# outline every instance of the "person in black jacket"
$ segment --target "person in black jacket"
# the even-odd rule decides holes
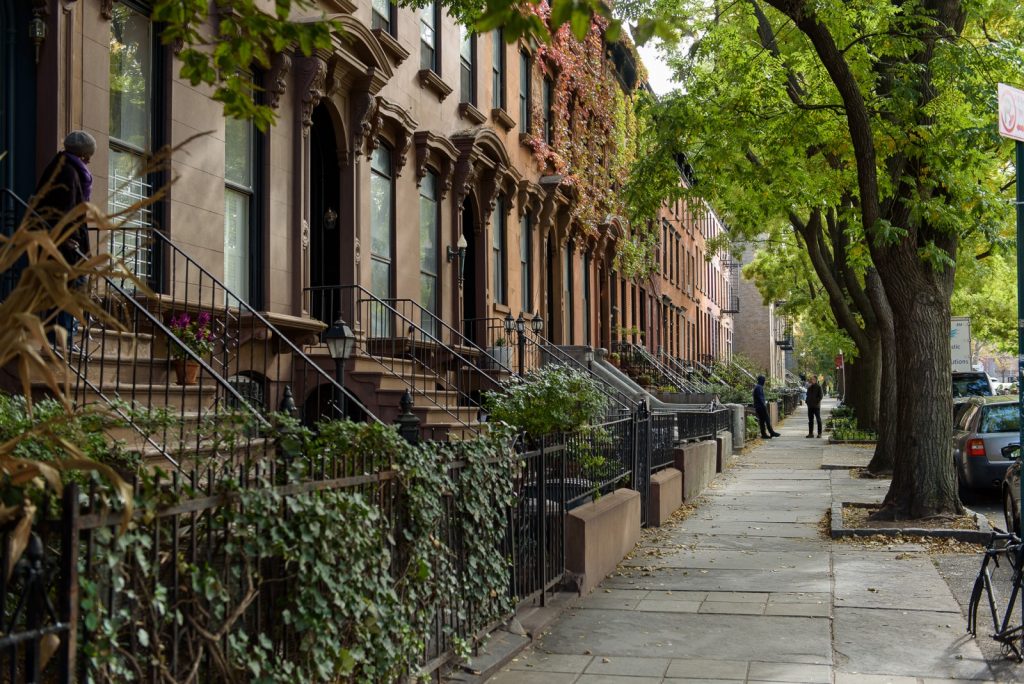
[[[88,168],[88,164],[96,150],[96,140],[86,131],[73,131],[64,139],[64,149],[55,156],[43,171],[35,192],[35,211],[52,228],[80,204],[91,200],[93,178]],[[70,235],[59,247],[61,253],[70,264],[77,264],[83,256],[89,254],[89,240],[88,229],[83,218],[73,229]],[[67,331],[68,352],[80,352],[79,347],[74,343],[78,322],[69,312],[57,311],[56,323]],[[84,278],[78,278],[68,283],[68,288],[79,289],[85,285]],[[51,343],[55,341],[51,334]]]
[[[808,413],[809,427],[807,438],[814,438],[814,432],[815,418],[817,421],[817,437],[821,438],[822,430],[822,425],[820,411],[820,407],[823,396],[823,392],[822,388],[818,383],[817,375],[812,374],[809,377],[810,384],[807,389],[806,405]]]
[[[764,386],[766,379],[762,374],[757,377],[757,383],[753,390],[753,401],[758,420],[762,438],[768,439],[781,436],[779,432],[775,432],[771,424],[770,417],[764,391]]]

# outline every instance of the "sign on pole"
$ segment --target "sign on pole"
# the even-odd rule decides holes
[[[998,86],[998,101],[999,135],[1009,138],[1019,141],[1024,141],[1024,90],[1001,83]]]
[[[999,120],[999,132],[1001,136],[1015,140],[1016,214],[1017,245],[1024,245],[1024,91],[1001,83],[998,84]],[[1018,247],[1017,254],[1018,333],[1018,403],[1020,428],[1019,443],[1024,446],[1024,277],[1024,249]],[[1020,500],[1024,501],[1024,478],[1021,478],[1021,496]],[[1024,532],[1019,528],[1016,534],[1024,536]]]
[[[971,330],[969,317],[951,317],[950,344],[952,368],[952,372],[962,372],[971,371]]]

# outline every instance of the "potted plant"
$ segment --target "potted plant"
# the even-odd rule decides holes
[[[487,348],[488,354],[495,362],[496,369],[505,368],[510,368],[512,360],[512,349],[509,345],[507,340],[504,336],[500,336],[494,341],[493,346]]]
[[[620,367],[620,361],[621,363],[620,355],[616,352],[609,352],[606,356],[606,360],[613,366],[617,368]]]
[[[186,312],[171,317],[169,328],[176,338],[181,341],[182,346],[192,351],[198,356],[205,356],[211,353],[213,349],[214,339],[212,328],[212,317],[210,312],[201,312],[194,318]],[[191,385],[196,384],[199,368],[199,364],[180,347],[172,346],[171,353],[175,359],[175,368],[177,384],[182,385]]]

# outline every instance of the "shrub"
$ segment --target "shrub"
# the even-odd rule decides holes
[[[570,432],[582,426],[598,423],[604,415],[606,400],[596,381],[585,374],[574,369],[553,365],[543,367],[526,375],[521,381],[507,383],[500,391],[484,393],[484,405],[492,420],[506,423],[534,438],[560,432]]]

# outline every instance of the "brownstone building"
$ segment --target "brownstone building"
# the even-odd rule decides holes
[[[227,120],[208,89],[181,80],[175,48],[163,45],[143,3],[127,0],[29,0],[3,4],[2,146],[9,154],[0,164],[2,187],[25,199],[68,130],[84,129],[96,137],[93,202],[116,213],[174,180],[163,199],[129,217],[129,228],[92,247],[116,252],[158,293],[185,306],[192,297],[168,253],[188,255],[189,263],[213,283],[217,309],[249,311],[331,368],[316,335],[341,316],[360,338],[355,357],[347,361],[348,387],[370,411],[390,421],[403,391],[411,388],[424,418],[445,427],[472,424],[465,400],[526,361],[498,353],[501,346],[515,346],[515,333],[504,333],[506,319],[541,319],[544,335],[556,344],[608,346],[624,328],[637,327],[647,348],[690,361],[729,356],[734,332],[723,306],[731,296],[719,256],[705,254],[704,240],[723,228],[712,212],[680,202],[664,207],[658,276],[633,283],[615,272],[616,243],[630,231],[623,219],[610,215],[595,231],[581,231],[571,216],[579,192],[537,161],[535,146],[551,142],[557,74],[541,68],[530,45],[506,43],[500,31],[472,36],[434,2],[421,9],[400,8],[381,0],[322,0],[322,10],[342,25],[330,48],[309,57],[290,52],[275,56],[272,68],[257,77],[279,120],[264,134],[247,121]],[[275,408],[295,366],[285,363],[273,376],[239,361],[236,355],[223,365],[261,384],[260,401]],[[626,93],[636,86],[635,56],[621,46],[607,46],[605,67]],[[148,155],[167,145],[175,148],[168,170],[141,172]],[[477,380],[455,380],[453,367],[426,369],[441,356],[473,367]],[[377,340],[403,341],[401,358],[387,360]],[[16,222],[20,208],[4,195],[5,231]],[[302,407],[312,396],[308,388],[294,398]],[[158,229],[162,250],[146,235]],[[236,341],[267,338],[265,331]]]

